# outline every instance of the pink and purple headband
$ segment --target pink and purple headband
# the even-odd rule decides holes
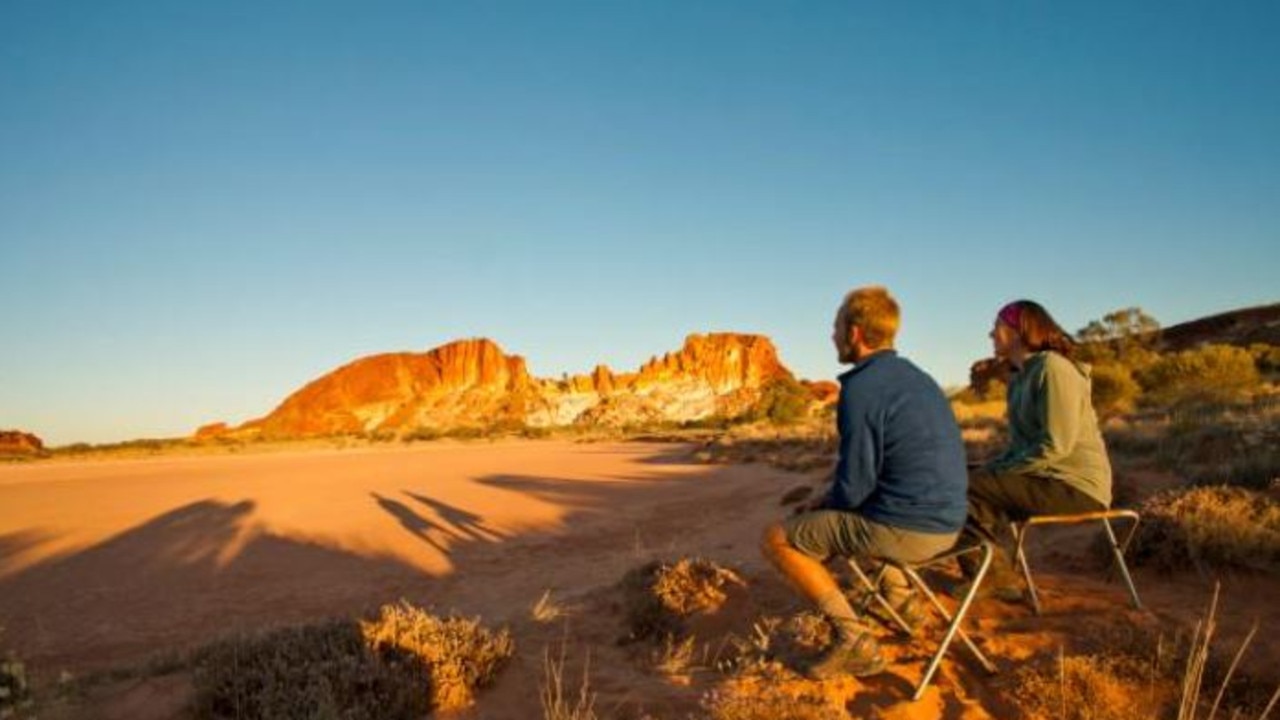
[[[1014,329],[1020,329],[1020,320],[1022,312],[1022,306],[1016,301],[1007,304],[1000,309],[998,313],[998,319]]]

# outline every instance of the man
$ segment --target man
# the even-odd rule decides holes
[[[964,451],[959,429],[946,398],[935,381],[892,349],[899,324],[899,306],[883,287],[865,287],[848,293],[837,312],[832,338],[841,363],[855,365],[841,376],[836,422],[839,434],[839,455],[830,489],[790,518],[766,528],[762,552],[798,590],[828,618],[836,633],[832,644],[807,670],[811,677],[822,678],[844,673],[863,676],[881,672],[885,663],[874,638],[859,621],[850,604],[823,562],[833,556],[895,559],[910,562],[923,561],[953,547],[966,518],[967,476]],[[890,569],[885,578],[885,592],[890,602],[901,608],[911,599],[910,588],[901,573]]]

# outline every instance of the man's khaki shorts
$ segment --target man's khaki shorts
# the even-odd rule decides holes
[[[819,560],[825,560],[832,556],[853,557],[872,557],[907,562],[921,562],[951,549],[957,540],[959,532],[943,533],[929,533],[895,527],[874,522],[853,511],[823,509],[803,513],[787,519],[783,524],[789,543],[800,552]]]

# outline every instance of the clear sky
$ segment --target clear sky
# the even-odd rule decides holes
[[[889,286],[905,308],[900,349],[948,386],[964,383],[971,362],[988,354],[990,317],[1001,302],[1023,296],[1039,299],[1072,331],[1113,309],[1139,304],[1165,325],[1280,298],[1280,4],[1273,2],[550,2],[123,2],[0,0],[0,427],[33,431],[51,444],[183,435],[210,421],[241,422],[267,413],[289,393],[344,362],[375,352],[424,350],[461,337],[486,336],[524,357],[538,376],[589,371],[597,361],[627,371],[696,332],[731,330],[772,336],[785,363],[803,377],[829,378],[839,371],[829,341],[831,317],[845,290],[872,282]]]

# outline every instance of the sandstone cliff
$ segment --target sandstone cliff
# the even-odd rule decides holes
[[[268,416],[246,424],[235,432],[249,431],[265,437],[290,437],[379,432],[400,432],[408,429],[465,426],[483,426],[521,415],[520,400],[532,383],[522,357],[505,355],[499,346],[486,339],[456,341],[424,353],[389,353],[358,359],[312,382],[290,396]]]
[[[498,345],[487,339],[462,340],[422,353],[390,353],[359,359],[319,378],[289,396],[268,415],[233,429],[213,423],[198,430],[199,440],[225,436],[283,438],[366,433],[402,435],[424,430],[510,426],[554,427],[572,424],[618,426],[655,422],[684,422],[716,416],[733,417],[749,411],[772,382],[796,382],[792,374],[783,366],[771,341],[764,336],[729,333],[691,334],[679,351],[650,359],[635,372],[618,374],[600,364],[589,374],[569,376],[561,380],[532,378],[522,357],[505,354]],[[813,387],[814,396],[826,400],[830,388]]]

